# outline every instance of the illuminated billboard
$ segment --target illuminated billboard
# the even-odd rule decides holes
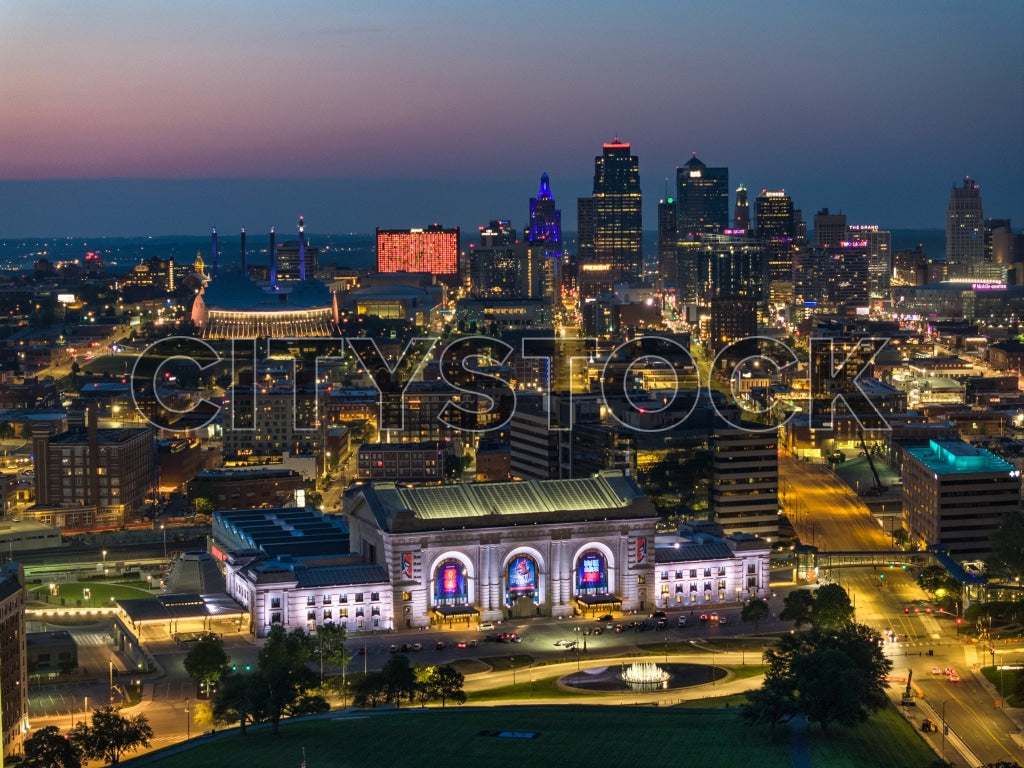
[[[459,560],[446,560],[438,566],[435,572],[435,598],[438,603],[453,603],[466,602],[468,597],[465,568]]]
[[[513,557],[508,567],[508,590],[514,596],[533,592],[537,589],[536,570],[536,565],[532,558],[524,555]]]
[[[577,563],[577,590],[581,592],[599,593],[608,592],[607,568],[605,556],[601,552],[594,550],[589,550],[581,555]]]

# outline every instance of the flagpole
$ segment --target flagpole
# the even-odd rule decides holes
[[[306,757],[305,748],[303,745],[302,750],[302,759],[301,768],[306,768]]]

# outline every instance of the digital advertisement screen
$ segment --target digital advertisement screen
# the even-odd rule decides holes
[[[607,579],[605,559],[602,553],[595,551],[588,551],[581,556],[578,562],[578,574],[577,585],[578,589],[595,590],[607,590]]]
[[[508,588],[510,593],[518,593],[533,592],[536,588],[536,567],[534,561],[526,556],[516,556],[510,563],[508,569]]]
[[[466,597],[466,586],[462,563],[452,560],[441,563],[436,572],[436,595],[439,600]]]

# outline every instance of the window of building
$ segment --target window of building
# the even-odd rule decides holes
[[[354,601],[357,603],[362,603],[363,601],[363,593],[356,593],[355,596]]]
[[[642,585],[646,583],[645,575],[641,574],[637,576],[637,584]]]
[[[316,603],[316,599],[314,595],[308,595],[306,601],[307,606],[314,606]]]
[[[271,613],[271,624],[273,625],[277,624],[281,624],[281,613]]]
[[[364,610],[361,606],[356,609],[355,617],[363,617],[364,615]]]
[[[281,601],[280,597],[271,597],[271,609],[279,609],[281,606]]]
[[[325,605],[329,605],[332,603],[332,599],[331,595],[324,595],[322,599],[322,604]]]
[[[666,570],[661,572],[661,580],[663,581],[667,581],[668,579],[668,573],[670,573]]]
[[[370,598],[371,602],[374,602],[379,601],[379,593],[377,592],[372,592]]]
[[[311,622],[315,624],[316,620],[316,610],[312,611],[307,611],[307,622]]]
[[[378,606],[372,606],[371,609],[371,615],[374,616],[380,616],[380,607]]]
[[[682,579],[683,577],[683,573],[681,570],[677,570],[676,572],[675,570],[675,578],[678,579]]]
[[[748,577],[747,582],[747,587],[751,589],[756,588],[756,576],[754,577]]]
[[[747,569],[747,573],[750,574],[756,574],[756,565],[754,564],[748,564]]]
[[[703,572],[704,577],[707,578],[711,576],[711,568],[705,568]]]
[[[347,597],[348,598],[347,594],[343,594],[339,596],[339,603],[342,604],[346,604],[348,601]]]
[[[726,568],[723,566],[719,566],[717,570],[717,575],[720,576],[725,576],[726,574]]]
[[[349,616],[348,608],[340,608],[339,611],[339,617],[343,619],[347,619]]]
[[[411,601],[412,597],[411,592],[407,591],[403,591],[402,594],[402,600],[405,601]]]

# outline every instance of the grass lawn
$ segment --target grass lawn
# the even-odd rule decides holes
[[[703,768],[732,768],[749,765],[759,768],[788,768],[791,764],[789,740],[781,728],[773,742],[766,728],[749,728],[740,724],[734,711],[690,712],[679,708],[529,707],[410,709],[394,713],[378,711],[363,716],[282,723],[281,733],[274,737],[268,729],[252,730],[244,737],[237,735],[237,728],[201,746],[161,757],[148,755],[139,761],[158,768],[223,768],[227,765],[243,765],[249,768],[297,768],[305,755],[307,768],[379,768],[383,766],[443,766],[447,768],[479,768],[538,764],[588,768],[630,765],[697,765]],[[815,727],[808,731],[812,765],[867,768],[918,768],[931,762],[931,753],[912,729],[893,711],[887,711],[856,731],[835,730],[826,740]],[[537,738],[497,737],[496,732],[537,733]]]
[[[113,606],[111,600],[134,599],[155,596],[160,592],[147,589],[144,582],[135,581],[128,583],[121,583],[98,581],[68,582],[55,584],[57,596],[50,595],[49,583],[35,586],[27,590],[30,607],[35,608],[60,610],[61,606],[60,599],[65,599],[65,607],[91,607],[96,608]],[[92,597],[88,600],[83,599],[83,589],[89,589]]]
[[[1005,705],[1009,707],[1017,707],[1024,706],[1024,697],[1015,693],[1019,670],[999,670],[996,666],[981,667],[981,672],[996,689],[996,691],[1005,690]]]

